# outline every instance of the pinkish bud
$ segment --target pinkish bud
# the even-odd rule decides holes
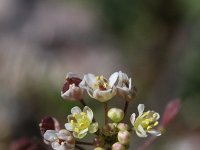
[[[52,117],[46,116],[48,117],[46,117],[42,119],[40,124],[39,124],[41,135],[43,136],[47,129],[48,130],[57,130],[57,132],[60,128],[59,122],[54,118]]]
[[[112,146],[112,150],[125,150],[125,146],[118,142],[114,143]]]
[[[117,126],[119,130],[124,131],[124,130],[128,130],[129,128],[127,124],[123,123],[119,123]]]
[[[180,99],[176,99],[171,101],[167,104],[167,105],[165,109],[161,123],[161,125],[159,125],[163,128],[166,128],[175,118],[178,114],[180,110],[181,106],[181,104]]]
[[[84,90],[83,89],[79,87],[79,85],[82,80],[83,79],[80,79],[76,74],[69,72],[71,73],[68,73],[66,77],[66,81],[63,86],[61,93],[61,95],[63,99],[74,100],[81,100],[83,97]]]
[[[119,131],[118,134],[118,140],[121,144],[126,145],[130,143],[131,136],[130,132],[129,132],[125,130],[123,131]]]
[[[104,139],[101,137],[95,137],[94,140],[94,144],[96,147],[100,147],[104,145]]]

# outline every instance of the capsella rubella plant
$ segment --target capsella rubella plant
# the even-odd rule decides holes
[[[103,76],[96,76],[93,74],[85,74],[82,79],[77,75],[71,72],[67,74],[65,82],[61,91],[62,98],[66,100],[79,101],[83,105],[83,109],[76,106],[71,109],[71,113],[67,117],[67,121],[64,126],[66,128],[62,129],[61,128],[58,121],[52,117],[44,117],[39,125],[45,143],[55,150],[73,150],[77,149],[84,150],[83,145],[91,146],[91,149],[98,150],[128,150],[131,140],[132,133],[134,133],[141,138],[145,138],[151,135],[155,139],[161,135],[168,124],[174,119],[178,112],[180,107],[180,101],[176,100],[170,103],[167,107],[160,125],[158,121],[160,117],[159,113],[152,110],[145,110],[144,104],[138,104],[138,114],[133,113],[130,117],[130,122],[127,123],[123,121],[126,115],[129,103],[134,99],[137,93],[135,86],[133,84],[132,79],[128,77],[126,73],[120,71],[114,73],[107,79]],[[95,117],[93,110],[85,104],[84,97],[86,92],[93,99],[98,101],[104,105],[105,115],[105,125],[100,127]],[[118,108],[108,108],[107,102],[111,100],[114,96],[118,96],[125,101],[124,109]],[[155,140],[147,138],[147,142],[138,149],[144,150]],[[81,141],[82,138],[83,140],[88,134],[94,134],[94,140],[89,142]]]

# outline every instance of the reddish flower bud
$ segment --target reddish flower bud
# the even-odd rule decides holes
[[[41,135],[43,136],[47,129],[48,130],[54,130],[58,131],[60,128],[59,122],[54,118],[52,117],[46,116],[48,117],[46,117],[42,119],[40,124],[39,124]]]
[[[180,99],[176,99],[171,101],[167,104],[167,105],[165,109],[161,123],[161,125],[159,125],[163,128],[166,128],[175,118],[178,114],[180,110],[181,106],[181,104]]]
[[[61,97],[62,95],[63,99],[74,100],[81,100],[83,97],[84,90],[83,89],[79,87],[79,83],[83,80],[81,79],[75,74],[70,72],[71,73],[68,73],[66,77],[66,81],[63,86],[61,93]]]

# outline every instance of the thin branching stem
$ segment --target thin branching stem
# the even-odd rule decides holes
[[[78,145],[75,145],[75,149],[76,148],[79,150],[87,150],[82,147]]]
[[[84,100],[85,99],[81,99],[80,101],[83,106],[87,106]]]
[[[159,137],[156,136],[152,136],[150,137],[145,141],[143,145],[142,145],[136,150],[146,150],[150,147],[148,146],[151,146],[154,141]]]
[[[129,103],[128,101],[125,101],[124,110],[123,109],[124,113],[124,118],[125,118],[127,111]]]
[[[76,144],[88,145],[93,146],[95,144],[92,142],[86,142],[80,141],[76,141]]]
[[[104,106],[105,116],[105,126],[108,122],[108,118],[107,116],[108,110],[108,106],[107,102],[104,102]]]

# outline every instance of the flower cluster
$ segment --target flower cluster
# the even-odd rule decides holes
[[[59,123],[55,118],[49,117],[43,118],[39,126],[45,143],[51,146],[55,150],[73,150],[76,148],[80,149],[84,149],[80,144],[87,145],[93,145],[95,150],[106,150],[110,149],[115,150],[128,150],[131,140],[131,134],[135,132],[138,137],[147,137],[149,133],[154,136],[160,136],[161,132],[158,127],[160,115],[156,112],[151,110],[147,111],[144,111],[145,106],[142,104],[138,104],[138,117],[134,112],[130,117],[130,124],[123,121],[126,116],[128,105],[135,97],[137,93],[135,86],[133,84],[132,79],[128,77],[126,73],[120,71],[112,74],[108,79],[102,75],[96,76],[90,73],[84,75],[82,79],[77,75],[71,72],[67,74],[65,82],[61,91],[61,95],[63,99],[67,100],[78,101],[83,105],[83,109],[77,106],[76,106],[71,109],[71,113],[67,117],[67,121],[65,124],[65,129],[61,129]],[[101,128],[99,125],[94,116],[94,114],[91,108],[87,106],[84,100],[84,97],[86,93],[92,98],[104,104],[105,116],[105,123]],[[117,96],[124,100],[125,105],[124,108],[109,108],[107,102],[108,101],[115,97]],[[90,142],[79,141],[86,136],[88,132],[95,135],[94,141]]]

